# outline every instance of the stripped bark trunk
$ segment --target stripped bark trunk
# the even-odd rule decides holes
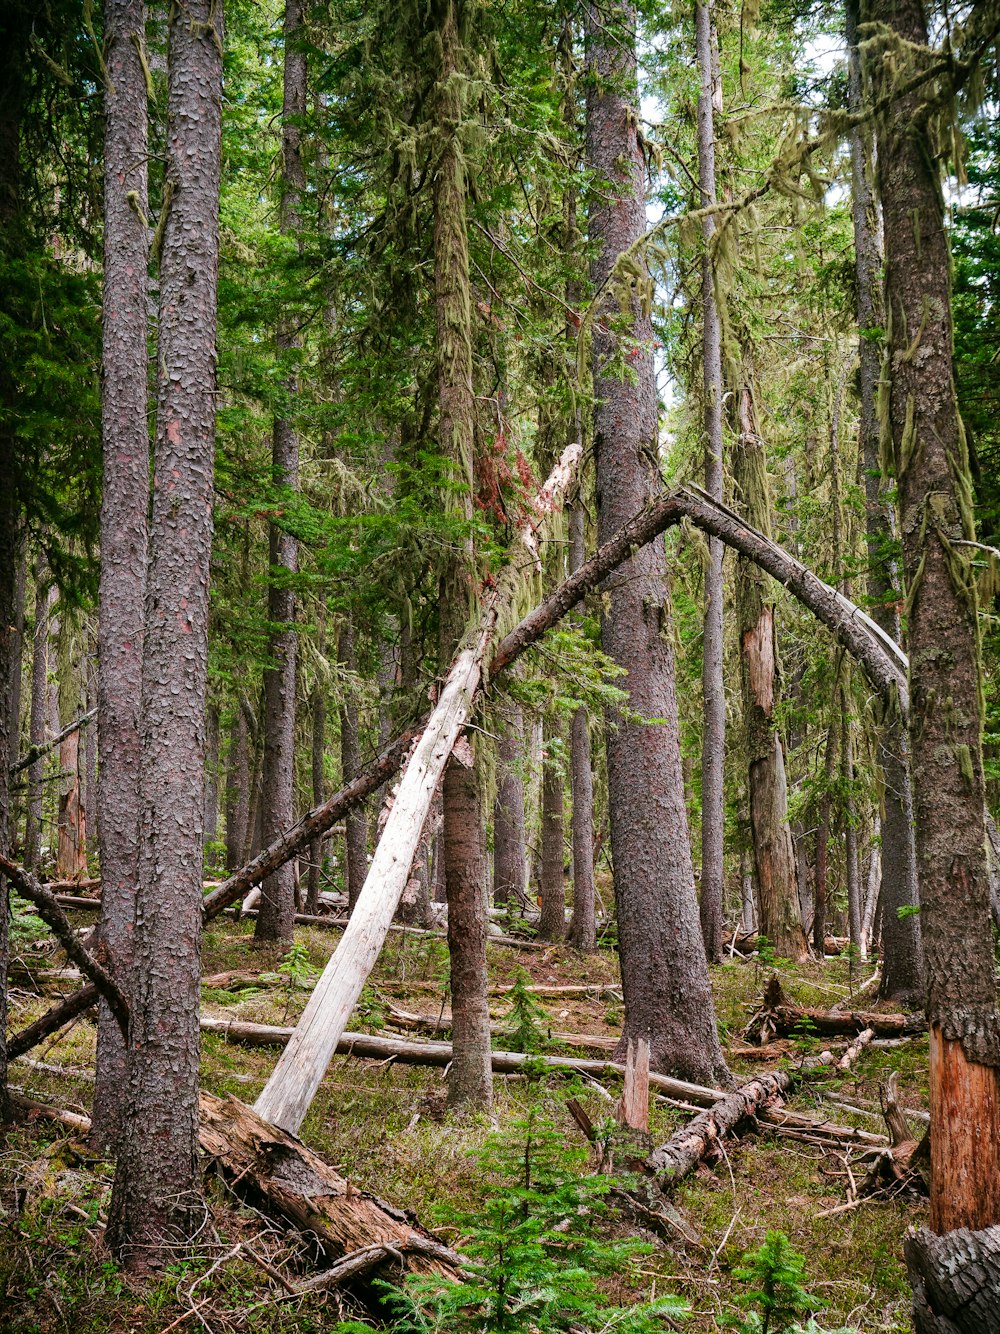
[[[292,824],[294,811],[297,632],[295,627],[296,601],[292,578],[297,570],[297,541],[291,532],[273,519],[269,522],[269,562],[268,617],[271,627],[268,658],[263,677],[263,760],[260,803],[260,836],[264,847]],[[286,0],[283,23],[283,48],[282,160],[280,226],[282,234],[295,238],[299,231],[299,211],[306,186],[301,150],[301,130],[306,108],[306,58],[304,44],[304,0]],[[293,864],[286,863],[263,882],[260,909],[253,937],[258,944],[286,944],[292,940],[296,884]],[[272,482],[281,492],[298,490],[299,436],[293,417],[298,393],[298,372],[289,368],[282,387],[286,406],[274,416],[272,440]],[[279,360],[291,357],[301,345],[301,338],[287,313],[279,319],[276,340]]]
[[[160,271],[158,416],[142,685],[141,836],[133,952],[134,972],[126,1109],[107,1229],[108,1244],[131,1270],[161,1268],[205,1224],[197,1162],[199,944],[202,913],[202,824],[204,804],[204,728],[214,445],[215,345],[221,140],[222,0],[190,0],[184,9],[172,10],[169,27],[166,210]]]
[[[663,546],[655,543],[633,554],[606,592],[601,631],[604,650],[628,673],[629,704],[638,716],[660,719],[655,726],[610,716],[607,747],[612,854],[625,1008],[622,1052],[629,1038],[649,1040],[652,1066],[700,1079],[729,1078],[717,1033],[695,892],[681,766],[669,603]],[[600,186],[590,194],[589,230],[593,256],[590,276],[599,294],[591,350],[595,397],[594,438],[599,542],[608,541],[659,487],[657,401],[649,314],[636,292],[620,311],[618,263],[645,232],[643,154],[637,138],[636,21],[633,4],[620,0],[608,8],[584,7],[588,64],[586,160]],[[621,355],[629,356],[630,374],[624,378],[615,367]],[[627,337],[630,350],[625,354],[620,335]]]
[[[704,574],[704,619],[702,679],[703,725],[701,784],[702,851],[700,917],[706,954],[710,963],[722,962],[725,715],[723,658],[723,543],[710,537],[708,562]],[[722,501],[724,489],[720,296],[716,286],[714,243],[716,219],[710,210],[701,219],[704,248],[702,264],[704,484],[707,494]],[[715,37],[711,0],[695,5],[696,42],[700,84],[697,112],[700,208],[708,210],[716,203],[714,111],[721,110],[721,84],[715,77]]]
[[[130,964],[137,884],[140,819],[141,725],[140,721],[147,557],[149,488],[147,277],[149,255],[147,185],[147,90],[143,62],[146,17],[144,0],[105,0],[105,221],[102,427],[104,466],[102,505],[97,734],[100,748],[97,800],[102,887],[99,941],[106,967],[128,999],[132,990]],[[122,1031],[105,999],[99,1007],[95,1090],[92,1119],[94,1144],[109,1152],[118,1145],[124,1107],[127,1053]]]
[[[565,933],[564,833],[563,775],[560,767],[561,757],[558,752],[560,748],[556,743],[561,741],[561,727],[550,718],[544,724],[543,745],[545,756],[542,781],[541,840],[541,912],[538,927],[539,938],[548,941],[561,941]]]
[[[483,600],[479,622],[472,640],[456,657],[434,710],[407,765],[360,898],[338,948],[323,973],[290,1044],[255,1105],[262,1116],[293,1132],[298,1129],[384,940],[405,885],[434,794],[454,744],[468,718],[481,679],[483,662],[501,611],[513,597],[525,566],[535,567],[537,547],[531,523],[522,528],[523,554],[513,556]],[[568,450],[534,505],[536,521],[557,504],[580,452],[578,447]]]
[[[884,375],[890,443],[898,489],[909,630],[912,706],[909,723],[930,1036],[931,1230],[940,1234],[963,1228],[981,1230],[1000,1222],[1000,1017],[997,1012],[985,830],[981,742],[982,712],[976,572],[960,543],[975,541],[968,454],[956,399],[950,307],[950,264],[937,159],[925,109],[913,94],[897,99],[879,126],[879,183],[884,216],[887,359]],[[873,0],[868,16],[896,37],[909,62],[927,45],[928,32],[921,0]],[[876,93],[882,93],[899,76],[873,60]]]
[[[367,870],[367,820],[363,804],[359,803],[346,814],[345,877],[349,906],[353,910],[364,884]],[[359,710],[353,686],[348,680],[339,710],[342,776],[345,783],[357,777],[362,767],[361,755]],[[341,623],[338,638],[338,657],[341,665],[349,673],[354,673],[357,667],[353,621],[349,613]]]

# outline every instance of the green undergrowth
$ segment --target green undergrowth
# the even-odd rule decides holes
[[[635,1309],[665,1297],[682,1300],[688,1311],[678,1328],[701,1334],[736,1328],[753,1334],[764,1327],[760,1310],[747,1302],[749,1260],[778,1232],[802,1258],[802,1289],[824,1304],[815,1314],[817,1330],[853,1329],[862,1334],[909,1330],[909,1295],[901,1253],[906,1227],[924,1222],[925,1208],[915,1201],[867,1202],[843,1211],[850,1179],[844,1153],[761,1129],[727,1145],[724,1159],[700,1170],[674,1193],[678,1217],[662,1234],[645,1231],[598,1192],[588,1221],[596,1244],[642,1242],[646,1250],[595,1276],[594,1307]],[[314,1272],[294,1244],[213,1184],[209,1191],[221,1241],[152,1288],[133,1288],[104,1254],[100,1240],[111,1167],[92,1158],[74,1137],[38,1121],[10,1132],[0,1163],[0,1331],[4,1334],[112,1331],[159,1334],[189,1310],[191,1288],[211,1330],[333,1330],[360,1315],[334,1295],[287,1303],[263,1270],[236,1257],[207,1275],[214,1261],[243,1238],[291,1275]],[[564,1171],[580,1182],[593,1181],[595,1158],[566,1107],[576,1097],[597,1128],[614,1175],[628,1170],[690,1114],[654,1098],[648,1137],[607,1130],[620,1086],[602,1080],[611,1100],[586,1081],[530,1069],[527,1077],[497,1078],[494,1117],[457,1119],[447,1111],[447,1086],[442,1069],[335,1057],[301,1133],[302,1138],[354,1182],[433,1225],[443,1240],[460,1245],[493,1226],[489,1216],[504,1188],[498,1161],[515,1153],[525,1122],[548,1125]],[[551,1032],[617,1036],[621,1005],[608,995],[534,997],[527,985],[616,987],[617,965],[609,951],[585,958],[563,948],[528,952],[490,945],[493,1019],[522,1029],[519,1040],[529,1049],[556,1050]],[[299,932],[291,961],[254,950],[251,922],[214,923],[204,940],[204,973],[240,972],[240,990],[204,989],[203,1006],[208,1013],[268,1024],[294,1023],[338,936],[312,928]],[[904,1106],[926,1108],[926,1040],[915,1039],[899,1047],[867,1049],[854,1072],[802,1083],[788,1106],[872,1130],[881,1130],[874,1108],[894,1070]],[[447,957],[439,938],[392,934],[351,1027],[383,1032],[389,1006],[435,1017],[446,1003]],[[86,1113],[92,1093],[94,1025],[87,1017],[31,1055],[46,1068],[14,1063],[11,1080],[32,1097]],[[275,1050],[243,1047],[215,1033],[202,1040],[204,1087],[252,1103],[274,1066]],[[752,961],[735,960],[712,971],[722,1034],[737,1048],[770,973]],[[852,980],[847,960],[779,970],[786,994],[802,1005],[851,1004]],[[511,1328],[558,1329],[559,1233],[535,1245],[530,1263],[553,1269],[527,1279],[555,1292],[546,1318]],[[465,1318],[440,1310],[429,1324],[397,1311],[397,1327],[462,1332]],[[47,1007],[47,1000],[15,992],[11,1024],[19,1029]],[[778,1060],[795,1065],[820,1044],[810,1037],[775,1045]],[[732,1057],[737,1072],[760,1071],[762,1061]],[[678,1317],[661,1311],[649,1328],[672,1328]],[[855,1150],[848,1163],[857,1181],[866,1173]],[[610,1315],[601,1326],[595,1317],[579,1329],[617,1329]],[[803,1308],[795,1318],[807,1330],[811,1313]],[[200,1327],[190,1313],[178,1329]]]

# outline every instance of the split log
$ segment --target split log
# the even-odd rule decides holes
[[[642,1038],[635,1040],[629,1038],[627,1045],[623,1091],[616,1113],[616,1118],[620,1124],[632,1130],[645,1133],[649,1130],[650,1047],[649,1040]]]
[[[924,1227],[904,1239],[904,1254],[913,1295],[913,1317],[917,1334],[980,1334],[1000,1330],[1000,1225],[973,1232],[963,1228],[938,1236]]]
[[[338,1041],[336,1053],[360,1058],[441,1067],[451,1064],[453,1045],[449,1042],[416,1042],[382,1036],[343,1032]],[[593,1078],[624,1077],[625,1066],[611,1061],[563,1056],[527,1056],[517,1052],[493,1051],[492,1056],[493,1073],[514,1075],[523,1073],[525,1065],[540,1063],[548,1069],[584,1074]],[[252,1046],[288,1047],[295,1030],[289,1027],[254,1024],[238,1020],[229,1020],[202,1015],[201,1031],[219,1034],[239,1043]],[[657,1074],[650,1073],[649,1086],[671,1097],[686,1100],[700,1106],[710,1106],[727,1096],[722,1091]]]
[[[458,1278],[461,1259],[405,1213],[356,1188],[296,1138],[265,1121],[257,1113],[233,1097],[219,1098],[204,1092],[200,1095],[200,1144],[218,1171],[242,1193],[265,1204],[299,1229],[317,1237],[327,1257],[337,1259],[371,1246],[381,1246],[402,1258],[405,1269],[448,1278]]]
[[[496,632],[501,613],[511,604],[526,570],[538,566],[536,523],[555,509],[582,452],[579,443],[568,447],[532,507],[532,517],[522,525],[514,554],[483,598],[477,625],[451,666],[432,715],[407,764],[360,895],[340,943],[321,976],[292,1038],[255,1105],[265,1119],[294,1133],[299,1129],[364,985],[378,957],[404,890],[432,801],[455,744],[469,717],[480,685],[485,657]]]
[[[874,1030],[870,1027],[866,1027],[849,1046],[836,1064],[838,1070],[847,1071],[863,1050],[872,1040],[874,1036]]]

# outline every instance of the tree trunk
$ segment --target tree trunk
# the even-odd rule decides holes
[[[313,803],[317,806],[322,803],[325,788],[324,773],[326,715],[326,694],[321,681],[317,680],[313,690],[312,707],[312,730],[311,771]],[[322,834],[309,844],[309,868],[306,913],[315,913],[318,908],[322,880],[323,850],[324,839]],[[322,654],[324,645],[321,628],[318,649]]]
[[[233,710],[226,766],[227,774],[226,797],[226,868],[233,871],[242,865],[246,848],[250,798],[249,783],[249,751],[247,722],[241,701],[238,697]]]
[[[849,932],[850,943],[859,958],[864,959],[866,954],[862,931],[862,900],[856,804],[853,789],[855,779],[852,735],[848,709],[847,694],[845,690],[842,694],[842,737],[843,777],[846,789],[845,806],[845,847]]]
[[[808,946],[801,921],[794,850],[787,814],[787,790],[783,746],[775,718],[777,698],[776,648],[773,599],[760,569],[742,558],[737,565],[737,600],[752,842],[758,893],[760,934],[766,936],[777,956],[800,962],[808,957]],[[771,529],[771,509],[763,444],[757,432],[751,388],[745,383],[740,395],[738,439],[734,474],[748,521],[768,537]]]
[[[213,701],[208,704],[206,716],[205,799],[203,840],[207,854],[218,838],[219,806],[220,734],[220,718],[218,705]]]
[[[831,723],[827,732],[824,762],[824,783],[819,805],[818,824],[816,836],[816,871],[813,928],[813,947],[818,959],[824,957],[827,920],[828,890],[828,858],[833,782],[837,764],[838,744],[836,726]]]
[[[968,456],[956,400],[949,286],[950,265],[937,157],[927,122],[930,112],[911,94],[897,99],[880,123],[879,174],[886,251],[885,302],[888,337],[888,420],[899,499],[904,567],[908,591],[911,707],[909,723],[930,1036],[931,1230],[941,1234],[958,1228],[983,1229],[1000,1221],[1000,1018],[997,1013],[985,833],[981,746],[982,712],[976,573],[961,544],[975,539]],[[921,0],[874,0],[868,15],[906,44],[892,70],[872,61],[877,93],[883,94],[928,42]]]
[[[133,954],[134,975],[125,1117],[107,1230],[109,1248],[133,1271],[158,1269],[206,1224],[197,1162],[200,942],[203,891],[204,731],[215,421],[215,352],[221,138],[222,0],[190,0],[184,9],[172,10],[169,29],[166,216],[160,270],[158,373],[159,387],[149,573],[142,682],[141,833]]]
[[[128,999],[133,989],[130,968],[136,896],[140,823],[141,701],[149,506],[148,353],[147,274],[149,259],[147,172],[147,88],[141,53],[145,48],[145,0],[105,0],[105,220],[102,431],[104,466],[101,524],[97,737],[100,750],[97,801],[102,886],[99,937],[105,965]],[[125,1096],[126,1056],[124,1036],[105,999],[99,1009],[92,1135],[96,1146],[110,1152],[118,1145]]]
[[[49,614],[54,594],[54,586],[46,584],[46,573],[43,559],[39,554],[35,571],[35,597],[32,660],[32,684],[29,726],[29,745],[33,748],[43,746],[46,738],[46,695],[48,666]],[[28,791],[24,854],[24,866],[31,871],[39,869],[43,820],[43,794],[44,758],[41,754],[28,767]]]
[[[515,701],[505,701],[503,705],[505,716],[501,727],[498,751],[497,793],[494,805],[494,901],[498,906],[509,905],[513,910],[523,905],[525,896],[526,851],[525,844],[525,805],[523,776],[524,754],[524,730],[522,709]]]
[[[590,952],[596,948],[594,859],[593,790],[589,721],[586,709],[581,707],[574,713],[571,726],[572,847],[573,851],[573,908],[569,936],[570,944],[579,951]],[[569,567],[571,572],[581,568],[585,560],[585,511],[581,502],[570,508],[569,519],[570,548]]]
[[[345,862],[345,878],[349,907],[353,910],[364,884],[368,868],[367,847],[367,821],[363,804],[359,804],[348,812],[346,819]],[[353,685],[348,681],[344,688],[344,696],[340,708],[340,732],[342,777],[345,784],[359,775],[362,768],[359,713]],[[353,622],[349,614],[341,624],[338,639],[338,654],[341,665],[351,674],[356,670],[356,659]]]
[[[883,772],[882,817],[881,897],[883,904],[880,998],[910,1004],[923,1000],[923,961],[920,916],[912,910],[899,917],[898,909],[914,909],[918,903],[912,788],[906,731],[895,709],[884,709],[878,733],[878,760]],[[865,331],[859,339],[861,451],[865,477],[866,539],[869,565],[867,589],[872,618],[898,643],[902,642],[899,609],[902,593],[895,554],[896,542],[891,505],[886,497],[877,402],[882,349]],[[868,331],[883,327],[884,315],[881,282],[882,262],[876,205],[871,186],[871,146],[861,125],[851,131],[852,198],[855,257],[856,312],[859,329]],[[846,17],[849,64],[849,109],[858,113],[864,105],[861,64],[857,33],[859,0],[847,0]]]
[[[627,672],[631,706],[640,716],[664,720],[652,726],[611,716],[607,744],[612,853],[625,1007],[622,1053],[629,1038],[649,1040],[653,1070],[670,1070],[694,1079],[729,1079],[718,1038],[696,900],[681,768],[669,604],[662,544],[651,544],[631,556],[606,594],[601,628],[604,650]],[[624,321],[619,311],[619,281],[611,277],[617,261],[645,232],[642,150],[637,139],[635,9],[627,0],[600,11],[587,4],[587,161],[603,188],[593,193],[589,218],[593,285],[603,296],[593,326],[592,357],[595,397],[594,434],[599,542],[609,539],[659,488],[657,401],[649,314],[638,292],[631,296]],[[622,351],[619,329],[629,341],[627,378],[615,368]]]
[[[542,783],[541,840],[541,911],[538,929],[539,938],[548,941],[561,941],[565,933],[564,830],[563,774],[560,767],[561,755],[552,753],[553,743],[561,740],[561,728],[551,720],[545,720],[543,747],[545,754]]]
[[[292,824],[294,815],[296,675],[297,642],[295,593],[291,578],[297,570],[297,545],[293,534],[273,520],[269,524],[269,569],[268,618],[272,629],[263,681],[264,689],[263,723],[264,733],[261,797],[261,844],[265,846]],[[301,127],[306,108],[306,58],[303,44],[303,0],[286,0],[283,25],[284,55],[282,125],[282,168],[280,222],[282,234],[296,236],[299,230],[299,207],[306,185],[301,153]],[[293,864],[287,863],[264,882],[254,937],[256,944],[291,943],[295,910],[295,877]],[[298,490],[299,442],[297,427],[291,417],[298,394],[298,374],[290,368],[282,385],[288,408],[275,416],[272,439],[272,483],[283,492]],[[279,360],[289,357],[302,343],[289,317],[281,317],[276,338]]]
[[[710,963],[722,962],[725,714],[723,659],[723,545],[717,538],[709,538],[709,559],[704,573],[704,622],[702,682],[703,730],[701,784],[702,851],[700,917],[706,954]],[[704,483],[706,492],[718,501],[723,499],[724,482],[723,449],[721,329],[713,245],[716,223],[713,213],[705,213],[702,222],[703,243],[702,274],[704,445]],[[714,76],[715,36],[710,1],[694,5],[700,87],[698,102],[698,143],[700,207],[704,209],[716,204],[714,109],[721,110],[721,86]]]
[[[80,762],[80,728],[75,727],[63,733],[59,748],[59,763],[61,774],[58,817],[56,875],[62,879],[73,879],[87,874],[85,812],[82,800]],[[82,711],[82,639],[67,610],[60,619],[58,663],[59,721],[79,719]]]

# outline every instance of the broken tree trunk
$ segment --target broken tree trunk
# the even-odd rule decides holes
[[[495,634],[500,615],[511,602],[524,572],[538,563],[537,525],[558,506],[581,453],[580,445],[569,445],[532,507],[532,517],[522,526],[517,551],[484,597],[477,626],[452,665],[431,718],[408,763],[361,894],[340,943],[315,988],[293,1038],[256,1103],[256,1111],[270,1121],[294,1133],[299,1128],[384,941],[405,885],[431,803],[453,748],[469,716],[481,681],[484,659]]]

